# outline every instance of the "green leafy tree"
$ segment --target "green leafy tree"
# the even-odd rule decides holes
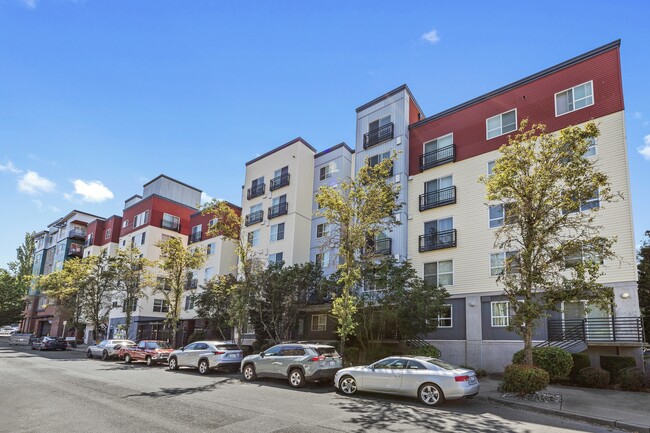
[[[645,325],[645,340],[650,342],[650,231],[646,231],[645,234],[646,238],[638,251],[638,293],[641,312]]]
[[[42,293],[46,295],[56,306],[58,314],[72,324],[71,328],[78,331],[82,327],[83,323],[82,297],[79,292],[86,286],[91,270],[90,266],[79,258],[74,258],[64,262],[63,268],[46,275],[40,277],[36,283]]]
[[[23,291],[14,275],[5,269],[0,269],[0,325],[5,325],[17,323],[21,318],[24,307],[24,298]]]
[[[607,175],[599,170],[592,159],[583,157],[593,139],[600,134],[597,127],[592,121],[583,127],[569,127],[556,134],[546,134],[544,125],[534,125],[529,130],[524,120],[517,134],[500,148],[500,157],[496,160],[492,175],[480,178],[487,188],[487,201],[506,204],[504,224],[495,232],[495,247],[502,251],[515,252],[506,259],[504,269],[497,281],[503,288],[512,312],[509,329],[519,334],[524,342],[525,363],[533,366],[532,349],[532,338],[538,322],[550,310],[559,310],[562,301],[586,300],[593,306],[609,310],[613,301],[613,290],[597,282],[601,260],[614,257],[611,246],[615,240],[600,235],[601,229],[595,219],[598,211],[614,200]],[[599,207],[593,200],[597,194]],[[571,260],[577,256],[583,260]]]
[[[127,333],[126,337],[130,339],[135,339],[135,335],[128,334],[131,329],[133,313],[137,306],[138,300],[146,297],[145,287],[153,285],[153,276],[149,269],[153,264],[151,261],[143,257],[140,251],[137,247],[131,245],[118,251],[113,262],[115,270],[115,288],[114,293],[117,299],[121,300],[125,315],[125,328]]]
[[[34,263],[35,248],[34,233],[26,233],[23,243],[17,249],[16,261],[9,263],[9,267],[12,271],[16,279],[16,283],[17,283],[24,296],[26,296],[32,280],[33,267]]]
[[[345,339],[354,333],[358,323],[354,320],[358,309],[358,299],[353,292],[361,280],[360,268],[361,264],[360,251],[367,247],[368,239],[374,239],[381,233],[398,224],[394,214],[403,206],[398,201],[400,186],[392,182],[390,171],[398,155],[394,154],[372,167],[367,161],[359,170],[354,179],[341,180],[336,186],[322,186],[315,197],[320,209],[319,214],[325,217],[329,225],[335,229],[329,230],[325,247],[338,249],[338,253],[342,258],[339,265],[339,282],[342,288],[341,293],[333,299],[332,314],[338,321],[337,332],[341,338],[340,347],[341,352],[345,352]]]
[[[93,340],[99,339],[98,331],[104,327],[111,303],[111,298],[115,291],[117,280],[117,274],[115,264],[115,259],[109,256],[106,249],[102,249],[99,255],[90,256],[83,259],[81,261],[85,269],[82,271],[86,278],[80,281],[80,288],[78,295],[82,313],[86,321],[93,325]]]
[[[214,277],[201,286],[202,290],[196,297],[196,307],[197,315],[208,322],[208,326],[211,331],[220,335],[224,341],[226,328],[233,328],[237,318],[232,316],[231,311],[231,304],[234,298],[231,295],[237,285],[237,281],[234,275],[230,274],[220,275]]]
[[[166,322],[171,326],[172,334],[172,341],[175,342],[182,309],[182,301],[188,281],[188,275],[192,270],[200,268],[206,262],[206,254],[204,250],[200,248],[188,248],[178,237],[172,237],[167,240],[156,243],[156,245],[160,250],[160,258],[157,263],[158,267],[162,272],[165,283],[154,287],[154,292],[162,294],[169,307],[166,317]]]

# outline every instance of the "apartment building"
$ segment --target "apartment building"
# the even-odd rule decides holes
[[[614,288],[615,302],[613,316],[597,309],[588,309],[581,300],[564,303],[562,313],[551,312],[549,319],[541,322],[535,338],[540,343],[576,324],[585,324],[593,330],[583,347],[592,357],[592,365],[598,365],[598,354],[640,355],[640,342],[628,339],[615,331],[640,325],[637,290],[628,165],[627,161],[619,50],[617,41],[574,58],[410,125],[408,199],[408,255],[421,277],[434,283],[444,285],[451,295],[446,312],[438,320],[438,331],[425,337],[441,349],[446,359],[459,364],[478,366],[495,372],[510,362],[512,354],[523,347],[519,336],[506,330],[509,320],[509,306],[496,282],[509,252],[494,249],[494,232],[504,221],[507,210],[502,203],[485,203],[485,186],[477,182],[479,176],[489,174],[494,161],[499,157],[498,149],[517,128],[520,120],[546,124],[549,132],[558,131],[571,125],[581,125],[593,119],[602,133],[585,157],[594,159],[598,167],[609,176],[613,191],[621,191],[624,199],[606,206],[599,212],[597,223],[604,227],[603,235],[618,237],[613,251],[622,259],[605,261],[601,282]]]
[[[109,257],[114,257],[119,247],[119,240],[122,223],[122,217],[114,215],[106,219],[97,219],[88,224],[86,235],[86,239],[84,244],[83,257],[95,256],[100,254],[102,250],[106,250]]]

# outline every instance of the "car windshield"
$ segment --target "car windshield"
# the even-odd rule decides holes
[[[339,355],[334,347],[330,347],[325,346],[321,347],[317,347],[313,349],[320,355],[332,357],[338,357]]]
[[[452,370],[460,368],[460,367],[445,362],[439,359],[433,358],[425,359],[425,361],[429,363],[444,369],[447,370]]]

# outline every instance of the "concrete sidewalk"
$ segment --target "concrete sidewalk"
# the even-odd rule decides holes
[[[503,398],[501,393],[497,389],[501,381],[490,378],[480,379],[481,389],[478,396],[491,402],[527,410],[595,423],[638,432],[650,433],[650,393],[595,389],[555,385],[549,385],[544,392],[561,395],[561,403],[527,401],[513,398]]]

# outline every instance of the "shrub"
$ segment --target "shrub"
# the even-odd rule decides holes
[[[610,374],[610,379],[612,384],[620,383],[620,371],[626,368],[636,367],[636,362],[634,358],[629,356],[600,356],[600,364],[602,369],[607,370]]]
[[[504,381],[500,389],[501,391],[518,393],[523,394],[531,394],[543,390],[549,383],[550,378],[548,372],[538,367],[518,364],[513,364],[506,367],[504,373]]]
[[[415,356],[424,356],[434,358],[440,358],[441,354],[440,350],[434,346],[425,346],[427,347],[414,348],[410,350],[409,354]]]
[[[572,379],[576,380],[578,376],[579,371],[583,369],[591,366],[590,358],[587,354],[581,353],[571,354],[573,361],[573,366],[569,375]]]
[[[483,369],[476,369],[470,366],[464,365],[460,365],[461,368],[472,370],[476,373],[476,376],[480,378],[483,377],[487,376],[487,370]]]
[[[577,378],[579,385],[592,388],[607,388],[610,380],[610,373],[607,371],[599,368],[593,367],[586,367],[579,371]]]
[[[346,363],[350,363],[351,365],[355,365],[359,363],[360,348],[356,347],[346,347],[345,350],[344,359]]]
[[[573,366],[573,361],[571,356],[566,350],[555,347],[535,347],[533,350],[533,364],[537,367],[541,368],[547,372],[551,379],[559,378],[568,376]],[[514,354],[512,360],[513,364],[523,364],[524,360],[524,351],[520,350]]]
[[[642,390],[645,386],[645,376],[644,372],[640,369],[636,367],[631,367],[620,370],[619,374],[620,378],[621,389],[629,391],[638,391]]]
[[[371,346],[365,353],[365,361],[369,364],[392,355],[394,354],[394,351],[389,347],[381,345],[376,346]]]
[[[205,338],[205,332],[201,330],[202,331],[194,331],[188,338],[188,344],[197,341],[204,340]]]

